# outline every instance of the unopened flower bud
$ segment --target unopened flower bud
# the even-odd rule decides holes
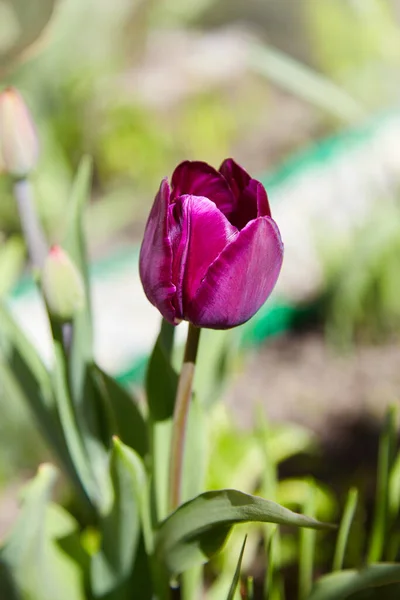
[[[17,178],[21,178],[27,176],[36,165],[39,153],[39,147],[37,133],[32,118],[26,105],[20,94],[14,88],[7,88],[0,93],[0,162],[5,172]]]
[[[85,292],[83,280],[77,268],[64,250],[58,246],[53,246],[50,250],[48,255],[45,261],[42,273],[42,288],[49,312],[51,316],[63,322],[72,320],[75,315],[84,308],[85,302]]]

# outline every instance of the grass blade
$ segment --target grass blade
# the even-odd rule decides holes
[[[358,491],[355,487],[349,490],[338,533],[333,562],[332,571],[342,570],[343,566],[344,557],[347,545],[350,530],[357,506],[358,498]]]
[[[344,121],[351,123],[365,117],[365,109],[344,90],[326,77],[274,48],[266,45],[254,44],[249,60],[251,68],[287,91]]]
[[[226,600],[234,600],[237,588],[240,580],[241,568],[242,561],[246,544],[247,538],[247,534],[244,539],[238,560],[234,575],[230,589]]]
[[[388,509],[389,483],[389,475],[393,461],[393,456],[396,439],[397,407],[391,406],[388,410],[380,440],[378,462],[377,482],[375,511],[368,555],[368,562],[372,563],[378,562],[382,559],[385,547],[387,534],[389,529],[389,513]]]
[[[311,590],[313,581],[313,572],[315,552],[315,547],[316,535],[315,531],[303,529],[300,532],[299,566],[299,600],[306,600]],[[304,513],[314,519],[315,513],[315,485],[310,481],[310,489],[308,497],[304,505]]]

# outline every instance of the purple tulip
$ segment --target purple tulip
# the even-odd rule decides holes
[[[150,302],[157,307],[165,319],[174,325],[185,319],[198,327],[226,329],[242,324],[252,317],[266,301],[275,286],[283,261],[283,246],[278,227],[272,218],[266,192],[261,183],[250,177],[246,171],[230,158],[222,163],[219,172],[204,162],[183,162],[174,170],[170,188],[167,178],[163,180],[149,216],[140,253],[140,275],[145,292]]]

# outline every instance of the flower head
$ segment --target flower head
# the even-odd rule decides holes
[[[197,326],[218,329],[225,329],[242,324],[252,317],[266,301],[275,286],[283,261],[283,246],[278,228],[272,217],[265,188],[233,160],[227,158],[218,171],[204,162],[183,162],[174,171],[170,186],[167,179],[163,180],[153,205],[146,227],[140,254],[140,275],[146,295],[168,321],[176,324],[182,320],[187,320]]]
[[[6,172],[15,177],[25,177],[36,165],[39,153],[39,148],[38,139],[33,121],[27,107],[18,91],[13,88],[7,88],[0,93],[0,163]]]

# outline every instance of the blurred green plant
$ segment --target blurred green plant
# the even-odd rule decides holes
[[[55,9],[56,0],[33,0],[27,4],[24,0],[0,0],[0,80],[16,63],[26,56],[26,53],[32,50],[32,46],[37,42],[50,20]]]
[[[337,344],[347,346],[357,339],[381,340],[390,336],[397,337],[396,333],[400,328],[400,306],[398,300],[400,292],[400,272],[398,266],[398,259],[400,252],[400,212],[398,201],[388,198],[381,201],[354,234],[343,237],[342,244],[333,248],[321,247],[324,258],[327,287],[324,304],[325,309],[327,333],[330,339]]]
[[[398,70],[400,62],[400,35],[394,2],[383,0],[325,0],[316,3],[312,0],[306,0],[304,4],[306,17],[304,21],[309,34],[315,63],[335,81],[357,97],[363,99],[363,103],[369,110],[393,103],[397,97],[398,87],[394,77]]]

